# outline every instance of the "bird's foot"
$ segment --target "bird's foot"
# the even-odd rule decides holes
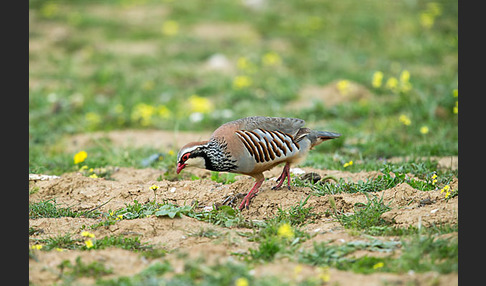
[[[243,199],[239,207],[240,211],[244,208],[249,209],[249,206],[251,202],[251,199],[256,196],[259,190],[258,188],[260,187],[264,180],[265,179],[260,179],[262,180],[257,181],[253,187]]]
[[[282,186],[281,185],[278,185],[274,186],[270,189],[274,190],[278,190],[282,188]],[[290,185],[287,185],[287,189],[290,190],[291,190],[291,189]]]
[[[249,206],[253,197],[254,197],[258,194],[255,193],[253,194],[249,194],[246,196],[244,198],[242,202],[239,207],[240,211],[244,208],[247,208],[245,209],[249,210]]]
[[[237,199],[239,199],[245,197],[245,194],[243,193],[239,193],[234,195],[233,194],[229,195],[223,200],[222,205],[233,205]]]

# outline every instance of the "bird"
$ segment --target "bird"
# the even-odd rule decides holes
[[[223,124],[214,131],[208,140],[187,143],[178,151],[176,173],[179,174],[184,168],[193,167],[220,172],[227,172],[247,175],[255,178],[255,184],[243,199],[239,207],[240,211],[249,208],[251,200],[258,192],[265,179],[263,172],[285,163],[282,173],[277,179],[277,185],[271,189],[279,189],[287,178],[287,188],[290,189],[290,166],[302,162],[312,148],[327,140],[338,138],[342,134],[326,131],[317,131],[304,127],[305,123],[304,119],[281,117],[252,116],[239,119]]]

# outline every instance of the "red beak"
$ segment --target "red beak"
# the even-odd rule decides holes
[[[178,175],[181,171],[181,170],[185,168],[186,164],[184,164],[178,163],[177,166],[176,172]]]

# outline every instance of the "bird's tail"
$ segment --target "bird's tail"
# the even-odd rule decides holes
[[[311,141],[311,147],[317,146],[318,145],[323,142],[328,140],[337,138],[341,136],[341,134],[333,132],[325,131],[313,131],[309,134],[309,138]]]

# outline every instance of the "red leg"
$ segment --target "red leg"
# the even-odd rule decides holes
[[[287,179],[287,185],[290,190],[290,164],[288,163],[286,163],[282,172],[282,173],[277,180],[277,182],[278,184],[271,189],[276,189],[280,188],[285,180],[286,177]]]
[[[240,210],[242,210],[245,206],[248,210],[249,208],[250,202],[253,197],[258,193],[259,189],[258,189],[262,184],[264,180],[264,178],[261,179],[257,181],[253,187],[249,192],[244,198],[242,202],[239,207]]]

